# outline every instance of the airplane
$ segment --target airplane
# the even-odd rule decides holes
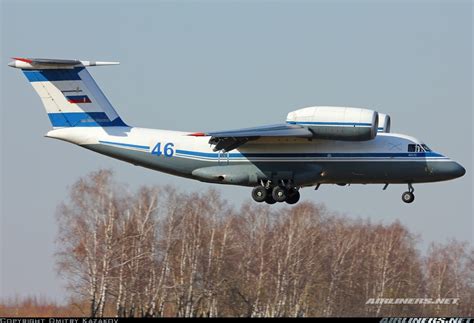
[[[130,126],[123,121],[88,72],[87,67],[117,65],[119,62],[100,62],[62,59],[14,58],[9,67],[21,69],[41,99],[53,128],[45,136],[72,143],[101,154],[150,169],[203,182],[253,187],[251,197],[257,202],[295,204],[300,200],[300,188],[315,186],[317,190],[321,184],[383,184],[384,191],[389,184],[405,184],[409,189],[401,195],[404,203],[412,203],[415,199],[413,184],[450,180],[465,175],[465,170],[460,164],[441,154],[433,151],[421,141],[413,137],[390,132],[391,116],[365,108],[314,106],[300,109],[290,112],[285,123],[273,125],[224,131],[190,132],[150,129]]]

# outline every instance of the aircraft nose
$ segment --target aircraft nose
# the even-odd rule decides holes
[[[451,160],[447,161],[433,163],[431,167],[429,167],[430,172],[430,176],[433,180],[438,181],[442,181],[454,179],[463,176],[466,172],[463,166],[456,162]]]
[[[452,173],[454,178],[461,177],[466,173],[466,171],[464,167],[458,163],[456,162],[454,162],[455,166],[453,166],[453,170]]]
[[[438,168],[438,175],[439,175],[445,179],[452,179],[460,177],[464,175],[466,171],[465,168],[458,163],[453,161],[449,162],[443,162],[440,168]]]

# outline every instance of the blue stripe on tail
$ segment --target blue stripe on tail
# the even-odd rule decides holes
[[[81,81],[74,84],[79,92],[88,93],[88,95],[65,95],[64,92],[60,94],[55,91],[51,94],[54,101],[53,95],[63,95],[68,102],[66,104],[62,103],[56,107],[47,107],[48,115],[53,127],[128,127],[122,120],[110,104],[107,99],[88,72],[84,67],[77,67],[69,69],[62,68],[58,69],[23,70],[24,74],[30,82],[38,82],[51,83],[51,85],[60,89],[65,85],[54,84],[53,82],[64,81]],[[93,112],[85,112],[82,105],[87,104],[88,110]],[[73,109],[83,111],[77,112],[67,112]],[[44,88],[48,91],[47,87]]]
[[[48,115],[53,127],[125,127],[127,126],[119,117],[111,121],[104,112],[70,112],[68,113],[49,113]]]
[[[78,74],[85,67],[77,67],[72,69],[62,69],[40,70],[23,70],[25,75],[30,82],[42,82],[63,81],[82,80]]]

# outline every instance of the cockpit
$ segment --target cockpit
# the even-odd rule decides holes
[[[417,152],[415,153],[422,152],[431,152],[431,150],[427,145],[423,144],[409,144],[408,147],[408,152]]]

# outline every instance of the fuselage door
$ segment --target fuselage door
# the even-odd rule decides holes
[[[221,165],[228,165],[229,163],[229,152],[222,151],[218,151],[218,164]]]

